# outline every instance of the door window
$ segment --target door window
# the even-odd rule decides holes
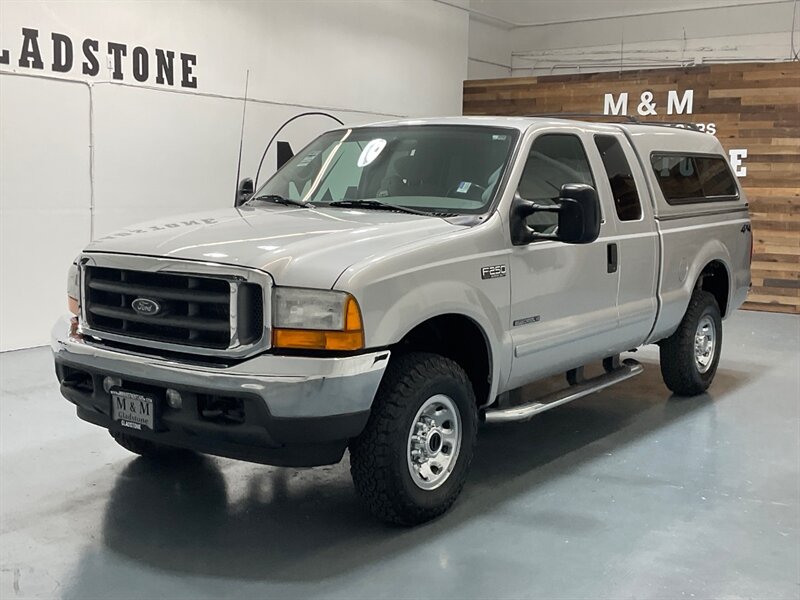
[[[577,136],[569,134],[544,134],[535,140],[530,150],[518,189],[520,195],[525,199],[544,205],[555,205],[563,185],[576,183],[594,185],[591,169],[582,143]],[[527,218],[527,224],[535,231],[541,233],[554,233],[557,227],[558,217],[556,213],[544,212],[537,212]]]
[[[618,218],[622,221],[635,221],[642,218],[642,208],[633,175],[621,144],[614,136],[602,135],[597,135],[594,140],[602,159],[611,189]]]

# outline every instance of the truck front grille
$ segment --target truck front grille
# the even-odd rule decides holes
[[[223,350],[231,347],[255,343],[263,334],[263,295],[259,285],[226,278],[191,274],[140,271],[86,265],[84,269],[84,288],[83,309],[90,331],[109,333],[130,338],[170,344]]]

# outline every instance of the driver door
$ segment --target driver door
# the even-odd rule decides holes
[[[548,240],[536,241],[524,246],[513,246],[511,254],[511,336],[514,350],[509,388],[519,387],[539,378],[580,366],[590,361],[610,354],[614,343],[608,336],[618,325],[617,301],[618,271],[610,272],[605,238],[614,235],[614,222],[606,217],[610,209],[601,198],[602,223],[599,238],[593,243],[580,245]],[[548,129],[533,138],[527,150],[526,164],[518,185],[520,195],[539,204],[554,204],[562,185],[569,183],[589,184],[597,189],[593,173],[603,173],[602,164],[589,136],[578,128]],[[541,233],[554,233],[557,229],[557,213],[539,212],[528,217],[528,226]]]

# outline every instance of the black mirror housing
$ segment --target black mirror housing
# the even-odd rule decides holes
[[[599,235],[601,223],[599,200],[595,189],[591,186],[584,184],[567,184],[562,187],[559,201],[558,224],[557,237],[562,242],[576,244],[586,244],[595,241]]]
[[[254,182],[252,178],[245,178],[240,181],[237,191],[237,194],[235,202],[235,206],[239,206],[243,204],[254,194]]]
[[[601,217],[599,201],[596,191],[592,186],[584,184],[564,184],[561,189],[560,195],[555,205],[540,205],[524,199],[517,193],[512,201],[511,220],[511,235],[513,245],[526,245],[534,241],[547,239],[573,244],[586,244],[595,241],[599,235],[601,223]],[[546,234],[533,231],[526,223],[526,218],[536,212],[558,212],[558,228],[556,233]]]

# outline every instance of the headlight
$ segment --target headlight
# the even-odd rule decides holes
[[[280,348],[331,350],[357,350],[364,348],[364,337],[360,309],[354,297],[346,292],[283,287],[274,287],[272,314],[273,326],[273,347]]]
[[[79,313],[79,271],[77,261],[69,267],[67,282],[67,292],[68,308],[71,313],[77,316]]]

